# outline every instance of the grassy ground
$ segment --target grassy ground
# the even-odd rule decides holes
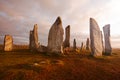
[[[27,50],[16,51],[12,52],[0,52],[0,80],[120,80],[120,49],[114,49],[113,51],[113,55],[111,56],[106,56],[95,58],[94,58],[88,54],[90,53],[85,51],[79,54],[73,54],[73,52],[72,51],[69,55],[61,56],[56,56],[58,55],[50,56],[45,54],[31,53]]]

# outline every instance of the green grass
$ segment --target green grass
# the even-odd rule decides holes
[[[79,53],[73,52],[64,56],[49,55],[37,53],[32,52],[32,53],[27,50],[23,50],[10,52],[0,52],[0,80],[120,80],[120,49],[115,49],[114,48],[113,53],[111,56],[106,56],[95,58],[91,56],[90,57],[89,51],[84,51]]]

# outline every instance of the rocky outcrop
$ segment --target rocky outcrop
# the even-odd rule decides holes
[[[70,25],[68,25],[65,29],[65,39],[64,44],[64,48],[69,47],[70,47]]]
[[[12,51],[13,47],[13,40],[12,36],[8,35],[5,35],[4,40],[4,51]]]
[[[105,54],[110,55],[111,55],[112,51],[111,43],[110,36],[110,24],[106,25],[103,27],[104,34],[105,46]]]
[[[90,18],[90,35],[91,49],[91,54],[94,56],[102,56],[102,48],[103,50],[102,46],[102,42],[101,39],[102,41],[101,36],[101,32],[99,27],[96,21],[92,18]]]
[[[53,52],[58,53],[63,53],[63,39],[64,31],[62,26],[62,22],[60,17],[58,17],[55,22],[52,26],[49,31],[48,40],[48,51],[50,52],[52,52],[55,53]]]
[[[30,31],[30,35],[29,39],[30,43],[29,42],[29,47],[31,51],[37,51],[38,46],[39,48],[38,39],[38,28],[37,24],[35,24],[33,30]]]

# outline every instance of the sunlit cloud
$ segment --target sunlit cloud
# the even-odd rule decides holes
[[[78,47],[83,41],[85,43],[87,37],[89,37],[89,18],[92,17],[97,21],[99,25],[101,30],[104,25],[109,24],[111,25],[111,36],[112,46],[115,47],[120,47],[120,45],[115,45],[119,43],[119,37],[114,37],[120,35],[119,29],[120,23],[120,17],[119,19],[120,9],[119,11],[120,4],[119,6],[120,1],[118,0],[74,0],[30,0],[19,0],[21,1],[15,0],[0,0],[0,44],[4,43],[3,42],[3,36],[7,34],[9,34],[13,36],[14,38],[15,44],[29,44],[29,31],[33,29],[34,24],[38,24],[39,42],[44,45],[47,45],[48,33],[50,28],[58,16],[61,16],[63,25],[63,29],[64,28],[68,25],[72,26],[71,27],[71,45],[74,38],[76,38]]]

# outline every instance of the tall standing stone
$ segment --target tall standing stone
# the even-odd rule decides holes
[[[86,45],[86,50],[89,50],[90,45],[89,38],[87,38]]]
[[[33,30],[30,31],[30,35],[29,39],[30,41],[29,46],[31,51],[37,51],[38,46],[39,48],[38,39],[38,28],[37,24],[35,24]]]
[[[13,40],[12,36],[8,35],[5,35],[4,42],[4,51],[12,51],[13,47]]]
[[[92,18],[90,18],[90,34],[91,48],[91,54],[94,56],[102,56],[102,49],[103,49],[102,47],[102,43],[101,39],[102,41],[101,36],[101,32],[99,27],[96,21]]]
[[[70,25],[68,25],[65,29],[65,39],[64,44],[64,48],[69,47],[70,47]]]
[[[73,49],[74,49],[78,48],[76,46],[76,39],[74,39],[73,44]]]
[[[59,53],[63,53],[63,39],[64,31],[62,26],[62,22],[60,17],[58,17],[55,22],[52,26],[49,31],[48,40],[48,51],[51,52]]]
[[[80,51],[82,51],[84,47],[83,43],[82,41]]]
[[[110,24],[108,24],[104,26],[103,29],[104,33],[105,45],[105,54],[110,55],[111,55],[112,51],[111,43],[110,38]]]
[[[29,37],[29,48],[32,52],[32,50],[34,46],[33,43],[34,45],[34,40],[32,39],[34,39],[33,35],[33,31],[31,29]]]

